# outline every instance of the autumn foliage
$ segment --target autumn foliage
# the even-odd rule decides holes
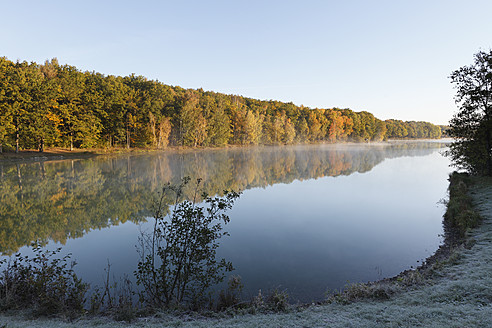
[[[0,150],[29,149],[43,150],[45,146],[73,148],[118,147],[141,147],[164,148],[168,146],[195,147],[211,146],[273,144],[350,141],[378,141],[390,138],[440,138],[441,128],[426,122],[381,121],[368,112],[355,112],[349,109],[332,108],[328,109],[312,108],[272,100],[265,101],[238,96],[171,86],[133,74],[125,77],[106,75],[94,72],[83,72],[71,65],[60,65],[56,59],[41,64],[22,62],[13,62],[4,57],[0,57]]]

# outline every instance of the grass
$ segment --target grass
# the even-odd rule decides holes
[[[111,321],[104,317],[83,317],[71,322],[55,319],[30,320],[18,315],[14,316],[0,315],[0,324],[10,328],[39,327],[57,327],[61,328],[76,327],[248,327],[492,327],[492,182],[469,177],[470,181],[475,182],[474,186],[468,185],[467,190],[473,207],[482,218],[482,223],[474,228],[466,228],[465,239],[463,243],[453,249],[445,260],[440,260],[429,266],[431,273],[424,275],[414,271],[411,275],[393,279],[393,286],[399,286],[396,293],[383,292],[374,286],[360,285],[349,288],[350,302],[333,302],[289,309],[282,313],[230,314],[214,314],[206,317],[195,313],[185,313],[177,314],[161,312],[142,318],[136,318],[132,324]]]
[[[473,178],[467,174],[454,172],[449,177],[450,184],[448,189],[449,193],[449,200],[447,203],[447,209],[444,218],[444,223],[448,225],[457,232],[460,238],[464,237],[467,231],[476,227],[481,223],[482,219],[481,215],[473,208],[473,200],[469,190],[473,182]]]

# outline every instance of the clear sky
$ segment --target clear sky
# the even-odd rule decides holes
[[[272,99],[318,108],[338,107],[370,112],[380,119],[424,120],[437,124],[446,124],[456,110],[453,98],[454,91],[448,77],[453,70],[472,63],[474,52],[492,49],[492,0],[435,1],[431,0],[354,1],[350,0],[322,1],[299,0],[197,1],[178,0],[168,1],[124,0],[115,1],[93,0],[75,1],[8,1],[0,0],[0,55],[12,60],[43,62],[56,56],[60,63],[73,65],[80,69],[124,76],[133,73],[168,84],[214,91],[267,100]]]

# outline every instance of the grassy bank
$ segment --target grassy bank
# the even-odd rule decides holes
[[[453,238],[447,236],[447,240],[453,240],[440,257],[431,259],[418,271],[407,272],[393,279],[370,285],[360,285],[347,289],[347,294],[339,294],[329,303],[291,309],[285,313],[273,314],[214,314],[206,317],[191,313],[176,315],[169,313],[159,313],[149,317],[136,319],[132,324],[116,323],[105,317],[79,319],[69,322],[58,319],[46,319],[30,320],[19,315],[12,316],[0,315],[0,327],[115,327],[298,327],[492,327],[492,181],[464,176],[451,177],[450,199],[448,206],[455,214],[446,214],[447,234],[455,234]],[[460,214],[476,210],[482,219],[481,224],[474,228],[462,222],[475,222]],[[453,185],[458,186],[456,194],[453,190]]]

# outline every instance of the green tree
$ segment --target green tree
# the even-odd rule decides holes
[[[203,109],[203,115],[207,123],[206,130],[206,138],[203,145],[214,146],[226,146],[231,136],[231,124],[230,119],[225,109],[225,100],[221,97],[216,97],[216,94],[208,92],[200,96],[200,102],[199,106]]]
[[[223,106],[220,102],[214,110],[210,115],[209,122],[207,132],[211,144],[215,146],[226,146],[231,136],[230,121],[229,117],[225,111],[224,104]]]
[[[296,132],[294,124],[292,123],[290,118],[285,118],[284,129],[283,142],[286,144],[291,144],[293,143],[296,136]]]
[[[162,117],[159,122],[158,128],[157,139],[157,148],[161,149],[167,147],[169,143],[169,138],[171,131],[171,124],[170,119],[166,117]]]
[[[475,174],[480,174],[492,176],[492,51],[486,52],[481,51],[474,55],[474,63],[469,66],[464,66],[453,72],[450,77],[452,82],[455,86],[456,92],[455,100],[459,109],[450,121],[450,126],[449,135],[455,139],[447,153],[455,166],[465,169]]]
[[[5,68],[2,90],[2,95],[3,99],[2,104],[2,110],[5,115],[9,115],[11,118],[13,127],[10,125],[5,124],[5,127],[14,131],[9,131],[14,134],[14,141],[16,152],[24,146],[32,146],[29,142],[31,138],[30,134],[28,130],[29,122],[28,117],[32,100],[32,94],[30,89],[26,72],[29,64],[26,62],[9,63]],[[11,120],[6,120],[7,122]]]
[[[17,98],[21,97],[21,102],[16,109],[20,114],[15,119],[19,121],[18,129],[22,131],[24,146],[31,147],[37,147],[40,152],[44,151],[45,144],[54,145],[59,137],[58,128],[60,121],[54,110],[57,106],[56,99],[56,89],[53,84],[47,82],[38,65],[34,63],[28,64],[24,62],[16,64],[16,74],[19,91]],[[26,111],[23,115],[21,111]]]
[[[247,121],[246,123],[247,109],[237,101],[230,105],[230,112],[232,131],[232,142],[235,144],[239,144],[241,145],[248,144],[246,127],[247,129]]]
[[[126,104],[130,88],[124,84],[122,79],[114,76],[102,77],[101,89],[103,104],[100,113],[101,120],[103,127],[103,135],[108,138],[108,145],[111,147],[124,142],[128,142],[128,120]]]
[[[66,65],[59,68],[58,79],[60,89],[58,101],[59,105],[60,114],[63,120],[63,132],[66,137],[65,142],[69,141],[70,150],[73,150],[75,141],[77,147],[87,148],[94,147],[97,143],[101,128],[98,120],[95,116],[93,110],[87,106],[83,106],[82,97],[85,87],[85,75],[72,66]]]
[[[89,72],[85,72],[84,82],[84,89],[81,95],[81,113],[83,113],[84,121],[91,124],[83,125],[86,129],[85,133],[80,129],[82,133],[75,139],[80,143],[79,147],[84,148],[89,148],[102,145],[102,135],[104,130],[103,119],[107,117],[104,106],[105,102],[103,91],[103,75],[98,73]]]
[[[309,139],[312,141],[316,141],[321,139],[322,131],[321,132],[322,125],[319,121],[314,111],[310,111],[308,116],[308,120],[307,120],[309,128]]]
[[[301,142],[305,142],[308,140],[309,132],[309,127],[305,118],[306,117],[302,117],[297,120],[296,131],[297,129],[296,137],[297,135],[297,141]]]
[[[185,96],[184,106],[181,108],[180,119],[180,132],[182,140],[182,144],[186,146],[193,146],[191,147],[201,146],[205,140],[207,135],[207,122],[201,112],[199,105],[199,94],[195,91],[188,91]]]
[[[2,153],[4,145],[9,145],[10,142],[9,137],[15,130],[14,117],[14,113],[13,108],[11,103],[11,99],[9,99],[9,88],[11,88],[9,78],[9,74],[12,69],[12,63],[4,57],[0,57],[0,153]]]

